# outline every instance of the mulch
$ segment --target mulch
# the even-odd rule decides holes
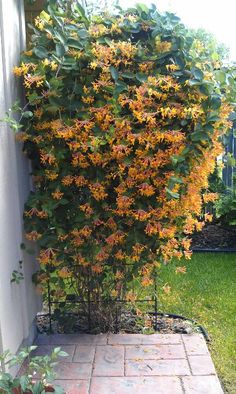
[[[202,231],[197,233],[193,234],[192,239],[192,250],[202,250],[200,249],[208,250],[206,249],[213,250],[229,250],[236,251],[236,226],[228,226],[220,223],[214,222],[216,223],[210,223],[205,226]]]

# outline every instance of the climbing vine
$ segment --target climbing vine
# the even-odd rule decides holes
[[[54,296],[62,298],[75,290],[81,299],[86,299],[88,273],[93,279],[93,293],[95,298],[116,299],[122,296],[135,301],[135,292],[124,288],[124,283],[138,279],[144,287],[152,285],[154,271],[174,258],[191,258],[189,235],[195,230],[200,230],[205,222],[198,219],[203,201],[215,201],[216,194],[207,192],[209,174],[213,173],[216,157],[223,151],[220,139],[231,125],[229,119],[234,87],[232,72],[223,65],[215,44],[200,40],[197,34],[186,28],[173,13],[160,14],[154,6],[140,5],[125,11],[118,7],[115,15],[106,13],[88,19],[83,9],[76,3],[65,9],[51,0],[47,12],[43,11],[35,20],[31,46],[22,56],[21,65],[14,69],[15,75],[21,77],[30,111],[22,120],[23,126],[16,137],[24,142],[24,148],[32,162],[32,176],[35,187],[26,204],[24,216],[27,239],[38,243],[40,250],[38,259],[40,264],[37,280],[44,289],[50,276],[55,285]],[[178,272],[185,272],[185,266],[180,263]],[[211,220],[211,215],[205,214],[205,220]]]

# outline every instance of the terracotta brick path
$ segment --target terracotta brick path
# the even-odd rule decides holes
[[[39,345],[34,354],[41,355],[50,353],[53,347],[59,346],[68,353],[68,357],[61,360],[57,368],[58,379],[57,383],[64,387],[67,394],[181,394],[222,394],[223,392],[207,347],[203,337],[199,334],[190,335],[166,334],[143,335],[139,334],[112,334],[104,335],[72,334],[68,335],[60,334],[48,336],[40,334],[35,344]]]

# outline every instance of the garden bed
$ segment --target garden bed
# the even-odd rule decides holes
[[[132,313],[127,311],[122,313],[118,331],[120,333],[148,333],[148,334],[156,332],[164,334],[176,333],[189,334],[201,331],[201,329],[193,322],[179,317],[170,317],[167,315],[156,317],[148,313],[143,319]],[[70,327],[64,325],[52,318],[50,324],[50,319],[49,315],[40,312],[37,316],[37,328],[39,333],[50,333],[50,331],[54,333],[91,333],[96,334],[101,333],[97,328],[89,329],[87,319],[83,316],[68,316],[67,322],[71,319]],[[110,331],[117,334],[117,330],[114,324]]]
[[[220,223],[214,222],[216,223],[212,223],[206,224],[202,231],[192,235],[192,247],[194,251],[202,250],[206,251],[208,250],[215,251],[219,250],[226,251],[236,251],[236,227],[224,225]]]

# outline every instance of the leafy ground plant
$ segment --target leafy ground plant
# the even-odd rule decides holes
[[[56,376],[54,369],[57,364],[57,358],[67,356],[67,353],[63,352],[60,348],[56,348],[52,351],[51,355],[30,357],[30,353],[35,350],[38,346],[31,346],[31,347],[23,349],[16,355],[12,355],[9,351],[5,351],[0,357],[0,394],[43,394],[47,392],[53,392],[56,394],[63,394],[64,390],[58,386],[54,386],[52,383]],[[16,366],[18,367],[22,365],[24,362],[24,374],[14,377],[10,372],[6,372],[7,369]]]

